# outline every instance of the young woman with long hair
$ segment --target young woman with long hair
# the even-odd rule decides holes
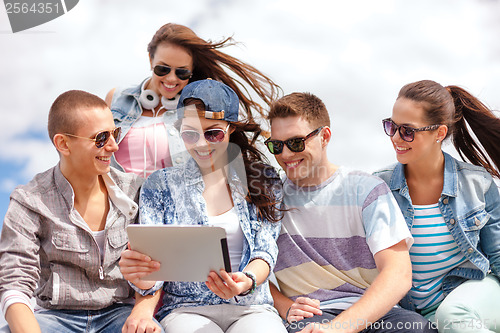
[[[155,304],[143,301],[158,296],[157,290],[163,289],[163,304],[156,315],[166,332],[287,332],[273,305],[267,278],[275,265],[278,250],[276,242],[281,226],[281,181],[273,168],[263,162],[263,155],[254,147],[254,143],[245,132],[258,132],[258,125],[238,122],[238,97],[230,87],[214,80],[200,80],[185,87],[179,99],[180,134],[191,157],[184,165],[161,169],[150,175],[142,188],[140,198],[140,222],[144,224],[211,225],[223,227],[226,231],[232,274],[223,270],[209,273],[205,282],[163,282],[147,281],[146,275],[158,269],[160,265],[143,254],[130,250],[123,252],[120,266],[125,279],[129,280],[137,292],[138,301],[134,312],[126,323],[127,329],[134,331],[134,325],[142,320],[155,327],[151,319]]]
[[[234,90],[238,96],[241,109],[241,118],[253,123],[264,114],[265,106],[276,98],[281,89],[268,77],[254,67],[219,50],[236,43],[231,37],[218,42],[207,41],[199,37],[188,27],[168,22],[157,31],[148,45],[149,59],[152,75],[137,85],[126,89],[113,89],[106,95],[106,101],[113,113],[116,126],[122,127],[122,138],[119,144],[120,149],[114,156],[113,165],[128,172],[132,172],[146,177],[157,169],[182,164],[187,160],[188,156],[178,132],[173,126],[177,118],[176,114],[177,104],[181,91],[188,83],[209,78],[222,82]]]
[[[500,154],[500,119],[480,101],[464,89],[455,85],[444,87],[434,81],[424,80],[405,85],[400,91],[394,106],[391,118],[383,119],[384,131],[390,136],[399,163],[374,173],[387,182],[401,209],[415,241],[410,251],[413,269],[413,281],[412,288],[402,304],[421,313],[436,324],[440,332],[500,332],[500,282],[500,196],[494,177],[499,178]],[[447,137],[451,139],[460,156],[471,163],[459,161],[441,150],[442,143]]]

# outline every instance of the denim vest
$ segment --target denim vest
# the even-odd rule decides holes
[[[447,153],[443,153],[445,158],[444,179],[443,189],[438,204],[446,224],[461,253],[468,259],[465,263],[453,269],[444,276],[442,288],[443,292],[446,296],[460,284],[470,279],[482,280],[490,271],[498,277],[500,272],[500,197],[498,189],[490,174],[483,168],[456,160]],[[387,183],[400,207],[408,226],[411,230],[414,217],[414,211],[404,173],[404,167],[401,163],[397,164],[378,171],[374,173]],[[405,308],[413,310],[416,308],[408,294],[400,303]]]
[[[139,99],[141,92],[141,88],[146,79],[140,85],[122,90],[116,90],[112,97],[111,110],[114,118],[115,126],[123,128],[119,144],[126,135],[132,126],[141,116],[143,111]],[[163,121],[166,127],[170,154],[173,166],[180,165],[186,162],[189,157],[178,131],[173,125],[177,120],[177,110],[168,110],[162,115]],[[123,167],[118,163],[113,154],[111,165],[122,171]]]

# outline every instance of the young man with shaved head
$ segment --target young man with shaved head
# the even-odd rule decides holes
[[[10,204],[3,223],[0,245],[0,294],[2,307],[11,332],[120,332],[125,321],[131,312],[133,291],[120,273],[118,263],[121,253],[127,246],[126,226],[135,220],[138,209],[136,202],[142,180],[135,175],[122,173],[110,168],[110,156],[118,149],[117,142],[121,129],[115,127],[111,112],[103,100],[87,92],[73,90],[61,94],[54,102],[49,112],[48,127],[49,136],[59,155],[59,163],[51,169],[37,175],[26,185],[17,187],[11,194]],[[37,304],[34,311],[30,300],[34,296]]]

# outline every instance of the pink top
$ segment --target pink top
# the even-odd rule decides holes
[[[133,125],[129,130],[119,145],[119,150],[115,153],[115,157],[118,163],[124,168],[125,172],[130,172],[141,176],[146,177],[155,171],[167,167],[171,167],[172,163],[170,155],[166,128],[161,117],[149,117],[141,116]]]

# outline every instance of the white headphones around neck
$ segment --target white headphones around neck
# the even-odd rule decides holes
[[[149,80],[145,80],[141,87],[141,93],[139,97],[139,100],[143,108],[149,110],[153,110],[159,105],[160,101],[158,94],[154,91],[150,89],[144,89],[145,85]],[[161,103],[164,108],[171,109],[170,105],[171,105],[173,101],[166,98],[163,95],[161,98]],[[174,107],[175,108],[176,104]]]

